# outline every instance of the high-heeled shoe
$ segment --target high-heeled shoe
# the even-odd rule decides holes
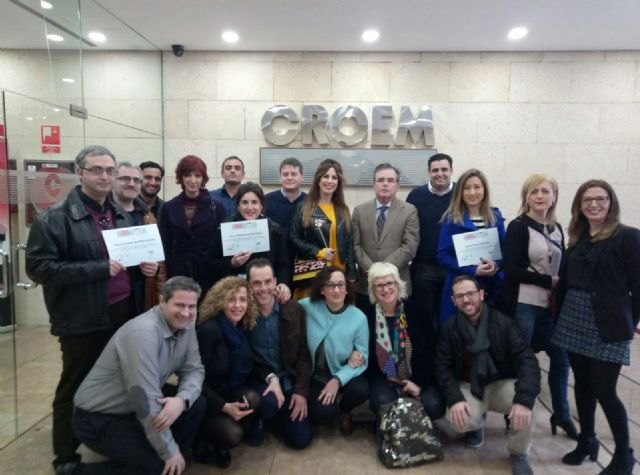
[[[632,449],[627,449],[625,450],[615,450],[611,462],[599,475],[632,475],[633,469],[635,464],[635,460]]]
[[[594,436],[586,437],[581,434],[578,439],[578,445],[574,450],[564,455],[562,462],[568,465],[581,465],[586,457],[595,462],[597,459],[599,448],[599,440]]]
[[[578,440],[578,435],[577,430],[571,418],[566,419],[562,420],[558,418],[554,415],[551,415],[550,422],[552,435],[557,435],[557,426],[564,430],[568,437],[574,440]]]

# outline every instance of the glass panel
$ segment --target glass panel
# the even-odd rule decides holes
[[[9,226],[9,171],[7,151],[4,106],[4,94],[0,90],[0,259],[0,383],[0,449],[13,440],[17,436],[16,401],[16,376],[15,337],[13,321],[12,302],[10,295],[12,289],[9,271],[10,271],[9,257],[10,253],[10,245],[8,232]]]

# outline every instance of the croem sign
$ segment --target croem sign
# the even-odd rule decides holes
[[[322,105],[306,105],[302,107],[302,118],[288,105],[276,105],[269,108],[262,116],[261,127],[265,139],[272,144],[281,146],[289,144],[295,140],[300,133],[302,145],[313,145],[314,142],[320,145],[329,145],[331,139],[342,146],[354,146],[365,141],[368,135],[369,123],[367,116],[361,108],[351,105],[346,105],[335,110],[331,116]],[[430,106],[423,106],[415,117],[409,106],[401,106],[395,137],[391,129],[393,122],[393,107],[389,105],[375,105],[371,111],[371,146],[380,147],[404,147],[413,146],[423,148],[433,148],[435,144],[434,137],[433,114]]]

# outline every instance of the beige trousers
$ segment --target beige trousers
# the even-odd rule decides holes
[[[485,422],[484,415],[487,411],[492,411],[504,414],[510,414],[515,394],[515,379],[504,379],[489,384],[485,387],[483,400],[480,400],[471,394],[470,388],[470,384],[466,382],[460,382],[460,389],[471,408],[471,417],[469,425],[463,432],[479,429],[483,427]],[[532,442],[532,436],[535,426],[535,406],[531,415],[531,420],[528,426],[520,431],[510,430],[508,438],[508,450],[510,454],[528,455]],[[446,418],[446,422],[453,432],[459,432],[450,421],[450,410],[447,408]]]

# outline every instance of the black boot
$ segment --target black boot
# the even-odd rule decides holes
[[[574,450],[566,454],[562,459],[562,463],[569,465],[580,465],[588,455],[591,461],[596,461],[599,448],[599,442],[595,436],[585,436],[581,434],[578,439],[578,445]]]
[[[632,475],[634,465],[635,461],[632,448],[620,451],[616,450],[610,463],[604,470],[600,472],[600,475]]]

